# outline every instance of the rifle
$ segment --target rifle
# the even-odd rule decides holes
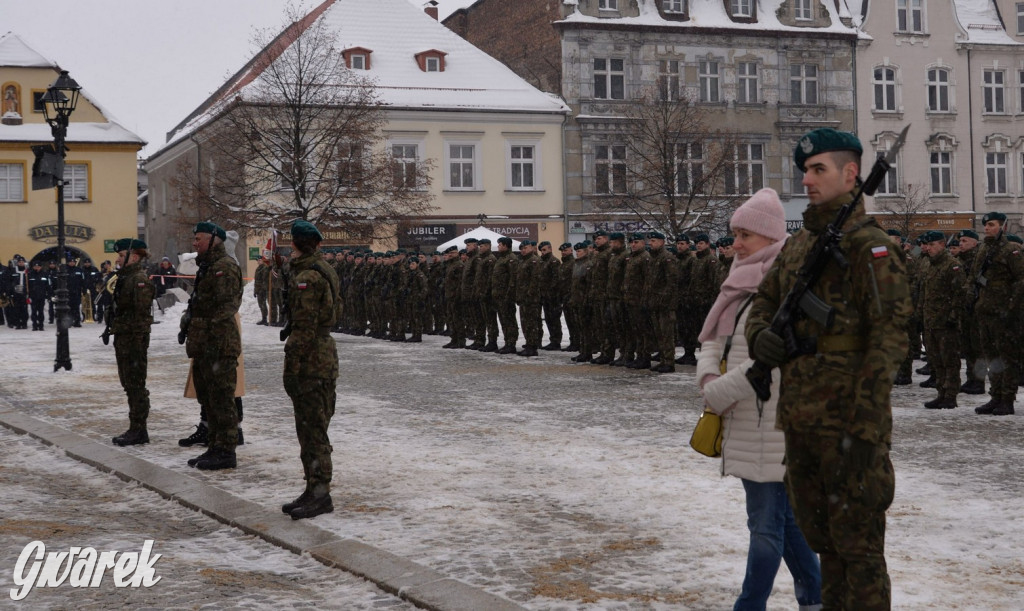
[[[188,330],[192,315],[191,311],[193,304],[198,300],[198,287],[208,270],[208,263],[204,262],[199,264],[193,284],[193,292],[188,301],[185,313],[182,316],[181,327],[177,337],[179,344],[185,344],[188,334]]]
[[[116,282],[116,273],[113,277],[114,285],[113,297],[110,306],[105,313],[105,327],[100,337],[104,345],[109,345],[109,340],[111,333],[111,328],[112,322],[116,314],[116,309],[117,297],[121,288],[121,283]],[[108,280],[106,285],[109,285],[110,280]]]
[[[844,270],[849,267],[849,263],[839,246],[843,234],[841,229],[865,195],[873,195],[889,170],[905,140],[910,124],[901,131],[898,138],[887,154],[879,156],[866,180],[858,182],[859,189],[851,201],[840,208],[835,218],[818,237],[797,274],[796,282],[784,298],[769,327],[771,331],[784,339],[789,357],[800,355],[800,347],[793,331],[793,325],[801,314],[806,315],[826,329],[834,323],[835,310],[814,294],[810,289],[816,284],[829,262],[833,261]],[[745,374],[759,400],[766,401],[770,398],[771,374],[772,367],[756,360]]]

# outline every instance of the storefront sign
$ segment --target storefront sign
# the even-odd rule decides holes
[[[399,228],[398,237],[400,248],[414,248],[419,247],[428,248],[437,246],[455,237],[456,233],[456,224],[404,224]]]
[[[584,235],[591,234],[597,231],[631,233],[652,231],[653,227],[648,223],[641,220],[613,220],[609,221],[574,221],[569,224],[569,234]]]
[[[93,228],[76,222],[65,222],[65,243],[82,243],[90,241],[94,238],[95,232]],[[28,235],[32,240],[49,244],[57,244],[58,238],[58,226],[56,222],[38,225],[29,229]]]
[[[503,223],[499,221],[487,221],[483,226],[492,231],[499,234],[513,239],[519,241],[526,239],[536,241],[539,236],[539,223]],[[460,224],[456,226],[457,235],[463,235],[481,226],[478,222],[477,224]]]

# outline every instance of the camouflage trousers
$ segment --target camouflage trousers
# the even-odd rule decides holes
[[[328,434],[329,425],[335,411],[336,401],[336,380],[289,375],[285,375],[283,380],[286,392],[292,401],[297,434],[307,490],[319,495],[329,492],[333,474],[332,449]]]
[[[681,303],[676,311],[677,329],[676,345],[684,347],[684,351],[692,353],[700,346],[697,340],[700,330],[703,324],[703,319],[698,319],[696,311],[691,304]]]
[[[650,317],[643,306],[639,302],[625,305],[627,324],[627,330],[622,336],[622,346],[623,354],[627,361],[637,359],[648,360],[652,352]]]
[[[460,311],[460,302],[453,299],[447,301],[447,324],[450,331],[450,337],[452,342],[461,343],[465,342],[465,330],[463,326],[463,322]]]
[[[421,336],[426,326],[426,322],[424,313],[428,311],[424,304],[420,303],[412,305],[409,309],[409,319],[408,324],[410,333],[414,336],[417,337]]]
[[[592,312],[590,304],[585,304],[572,306],[577,325],[577,338],[576,342],[579,349],[580,354],[588,355],[592,355],[596,349],[590,329]]]
[[[979,372],[977,365],[978,361],[982,354],[981,348],[980,331],[976,320],[972,315],[964,318],[961,324],[961,352],[965,360],[967,381],[984,381],[984,372]]]
[[[995,399],[1013,403],[1015,398],[1019,380],[1019,370],[1017,338],[1008,319],[996,315],[982,316],[977,317],[979,327],[983,354],[977,366],[980,373],[987,371],[991,383],[990,395]]]
[[[479,320],[481,317],[479,311],[479,305],[475,299],[465,299],[460,302],[460,306],[458,313],[462,320],[462,329],[465,337],[474,341],[483,343],[486,338],[476,336],[480,326]]]
[[[592,349],[596,352],[600,352],[601,356],[613,356],[612,342],[609,334],[611,330],[606,309],[607,301],[603,299],[601,300],[595,300],[591,302],[591,312],[589,322],[589,326],[587,332],[592,342]]]
[[[507,298],[500,298],[493,301],[493,307],[496,312],[504,340],[504,345],[516,346],[519,338],[519,328],[516,316],[516,306],[514,300]]]
[[[525,341],[525,346],[536,349],[541,347],[543,333],[542,320],[542,308],[540,302],[529,302],[520,304],[520,323]]]
[[[653,327],[653,333],[654,345],[660,353],[660,363],[674,366],[675,354],[676,313],[675,309],[657,309],[650,311],[651,323]]]
[[[610,354],[613,358],[617,350],[622,350],[623,344],[623,338],[629,333],[628,328],[628,320],[625,305],[623,301],[618,299],[607,300],[605,307],[606,319],[608,326],[607,336],[609,340]]]
[[[821,565],[823,609],[890,610],[891,588],[884,555],[885,513],[894,497],[895,478],[887,446],[857,441],[850,447],[849,438],[836,433],[785,431],[786,484],[797,523],[811,548],[820,555]]]
[[[480,341],[485,341],[489,343],[496,343],[499,327],[497,315],[490,298],[483,298],[478,301],[477,324],[477,329],[476,334]]]
[[[562,310],[564,314],[569,337],[569,345],[572,346],[577,347],[579,342],[579,325],[576,316],[576,311],[568,303],[564,302],[562,304]]]
[[[556,300],[551,301],[544,301],[542,306],[544,322],[547,329],[550,342],[560,346],[562,338],[562,326],[561,322],[562,314],[562,310],[561,303]]]
[[[148,363],[148,350],[150,337],[150,333],[135,333],[125,334],[115,334],[114,343],[119,379],[127,397],[129,408],[129,428],[133,430],[146,430],[150,407],[149,392],[146,386]]]
[[[237,443],[238,416],[234,398],[237,376],[238,357],[221,357],[209,358],[200,355],[193,360],[193,378],[198,402],[206,408],[209,428],[209,448],[234,452]]]
[[[936,387],[940,397],[955,401],[960,387],[960,331],[955,328],[933,328],[925,327],[924,343],[936,382]]]

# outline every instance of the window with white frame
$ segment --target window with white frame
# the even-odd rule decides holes
[[[89,168],[88,164],[80,163],[69,163],[65,165],[64,176],[64,191],[66,199],[70,201],[87,201],[89,198],[89,191],[88,180]]]
[[[479,167],[476,157],[478,148],[476,143],[460,142],[447,142],[446,147],[446,165],[448,170],[447,177],[447,188],[454,190],[476,190],[479,183],[477,175]]]
[[[924,0],[897,0],[897,26],[899,32],[920,33],[924,33],[923,17],[924,19],[923,8]]]
[[[818,81],[817,77],[818,73],[817,66],[812,64],[791,64],[790,71],[791,103],[812,105],[818,103]]]
[[[891,162],[891,166],[889,170],[885,175],[876,192],[877,196],[894,196],[899,194],[900,176],[901,172],[900,165],[900,154],[897,154],[897,159]],[[881,142],[877,152],[878,155],[887,154],[893,142],[889,141]]]
[[[1024,113],[1024,70],[1018,71],[1019,94],[1020,112]]]
[[[364,147],[362,143],[343,143],[338,146],[337,161],[337,172],[338,186],[343,190],[359,191],[363,185],[365,167],[364,166]]]
[[[663,0],[662,5],[663,11],[666,13],[685,13],[686,0]]]
[[[735,17],[753,17],[753,8],[754,0],[731,0],[732,15]]]
[[[1015,4],[1016,13],[1017,33],[1019,35],[1024,34],[1024,2],[1019,2]]]
[[[737,102],[750,104],[759,102],[758,89],[758,66],[756,62],[737,62]]]
[[[598,5],[599,10],[618,10],[618,0],[599,0]]]
[[[720,85],[719,62],[710,60],[699,60],[698,65],[700,93],[699,98],[700,102],[709,103],[716,103],[720,101]]]
[[[18,202],[25,201],[24,190],[24,180],[25,166],[21,163],[0,163],[0,201],[11,202]]]
[[[613,144],[611,145],[595,145],[595,194],[606,195],[626,193],[626,146],[621,144]]]
[[[367,70],[367,56],[364,54],[358,53],[354,53],[349,56],[349,68],[353,70]]]
[[[594,99],[624,99],[624,60],[620,58],[594,58]]]
[[[952,151],[946,150],[933,150],[929,153],[930,159],[930,169],[931,195],[953,195],[952,179],[953,175],[952,168],[952,159],[953,155]]]
[[[1005,195],[1008,193],[1007,188],[1007,152],[987,152],[985,161],[986,181],[986,194],[991,195]]]
[[[1005,112],[1004,96],[1005,72],[997,69],[987,69],[983,71],[983,112],[991,114],[1001,114]]]
[[[424,68],[426,72],[439,72],[441,69],[441,58],[434,56],[429,56],[425,58]]]
[[[874,110],[886,112],[896,112],[896,70],[891,67],[882,66],[874,68],[873,75],[874,103]]]
[[[951,108],[950,103],[950,70],[943,68],[932,68],[927,70],[927,78],[928,110],[932,112],[949,112]]]
[[[506,179],[509,190],[538,190],[542,188],[540,172],[539,146],[536,141],[508,141],[506,146],[508,161]]]
[[[658,81],[659,99],[662,101],[675,101],[679,99],[680,84],[679,69],[679,60],[658,60],[659,70]]]
[[[812,3],[817,0],[794,0],[794,15],[796,20],[813,20]]]
[[[391,157],[393,184],[396,188],[413,189],[419,188],[417,177],[417,169],[419,161],[419,144],[406,142],[391,142]]]
[[[703,176],[705,162],[702,143],[696,142],[694,143],[677,143],[674,148],[675,166],[675,176],[674,187],[675,193],[681,195],[700,194],[704,191]]]
[[[725,190],[727,194],[751,194],[764,187],[765,162],[764,157],[764,144],[747,143],[737,145],[733,151],[733,158],[730,169],[727,173],[725,179]]]

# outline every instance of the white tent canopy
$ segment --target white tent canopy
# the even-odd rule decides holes
[[[492,250],[497,251],[497,238],[506,237],[483,226],[480,226],[455,238],[437,246],[437,251],[441,252],[453,245],[458,246],[460,249],[464,247],[466,239],[473,238],[479,240],[485,238],[491,239],[492,245]],[[520,246],[520,241],[512,239],[512,251],[518,251]]]

